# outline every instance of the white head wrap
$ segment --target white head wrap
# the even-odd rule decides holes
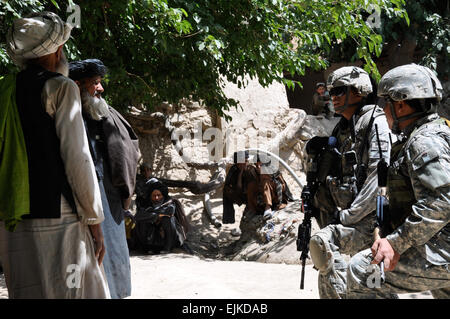
[[[7,36],[7,53],[16,64],[23,67],[25,61],[43,56],[56,52],[58,48],[68,40],[72,27],[70,24],[66,23],[57,15],[51,12],[43,12],[39,13],[34,13],[25,18],[16,19]]]

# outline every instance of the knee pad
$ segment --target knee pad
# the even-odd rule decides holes
[[[330,248],[329,243],[317,235],[312,236],[309,244],[310,254],[315,267],[321,272],[326,272],[330,270],[333,266],[333,260],[334,262],[333,254]]]

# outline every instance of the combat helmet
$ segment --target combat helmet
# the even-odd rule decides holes
[[[336,108],[336,111],[343,111],[351,105],[348,105],[347,101],[349,97],[349,91],[352,86],[356,90],[358,94],[364,97],[368,96],[373,90],[372,84],[368,73],[362,69],[358,67],[354,66],[345,66],[347,67],[342,67],[334,71],[328,76],[327,83],[327,88],[330,92],[333,88],[342,87],[347,87],[346,98],[345,105],[339,108]]]
[[[419,99],[436,98],[439,102],[442,98],[443,88],[440,82],[432,70],[427,67],[421,66],[413,63],[394,68],[385,74],[380,81],[378,88],[378,96],[383,97],[388,97],[395,101],[409,100],[414,99]]]
[[[429,108],[429,104],[425,104],[425,99],[435,99],[438,103],[442,98],[443,88],[439,80],[430,68],[412,63],[394,68],[386,73],[381,79],[378,86],[378,96],[387,98],[393,101],[414,100],[419,100],[421,103],[421,109],[411,114],[398,118],[395,113],[392,103],[389,103],[394,121],[392,130],[399,132],[398,126],[399,122],[431,112],[437,111],[433,108]]]

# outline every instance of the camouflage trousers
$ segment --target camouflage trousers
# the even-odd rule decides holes
[[[324,271],[319,270],[318,285],[319,295],[321,299],[342,299],[346,298],[347,267],[348,267],[346,259],[342,254],[351,255],[371,246],[373,242],[372,232],[374,216],[370,214],[359,223],[357,228],[349,227],[339,224],[330,225],[320,230],[313,235],[319,237],[323,241],[329,243],[329,251],[325,252],[330,256],[331,267]]]
[[[379,278],[379,266],[370,264],[373,258],[370,249],[365,250],[357,254],[350,260],[347,277],[347,297],[352,299],[389,298],[394,294],[401,293],[412,293],[430,290],[434,298],[445,299],[450,298],[450,265],[434,265],[429,262],[413,247],[402,254],[398,263],[393,271],[385,272],[385,281],[381,282]]]

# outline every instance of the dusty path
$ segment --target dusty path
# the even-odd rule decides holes
[[[318,298],[317,285],[317,273],[309,264],[306,270],[307,282],[304,290],[299,290],[300,274],[300,266],[292,265],[237,261],[219,261],[211,259],[202,259],[198,257],[179,253],[173,254],[150,256],[131,256],[132,278],[132,299],[138,298],[147,299],[279,299]],[[8,298],[3,275],[0,275],[0,299]]]
[[[304,290],[299,290],[300,276],[300,266],[281,264],[270,264],[254,262],[234,261],[220,261],[200,258],[182,254],[172,255],[132,257],[132,280],[133,290],[131,298],[147,298],[230,299],[281,299],[318,298],[317,285],[317,273],[309,264],[306,270],[307,282]]]
[[[308,264],[306,268],[304,291],[299,289],[301,265],[274,264],[240,261],[221,261],[210,259],[204,259],[194,256],[179,253],[166,255],[150,256],[131,256],[132,278],[132,299],[140,298],[145,299],[315,299],[319,298],[317,287],[317,272]],[[8,297],[3,275],[0,275],[0,300]],[[399,296],[403,298],[432,298],[429,292],[418,294],[408,294]]]
[[[312,267],[310,258],[307,262],[305,277],[305,290],[299,290],[301,270],[299,255],[295,248],[283,250],[275,249],[276,255],[287,257],[279,260],[293,260],[294,264],[258,262],[241,260],[231,261],[224,260],[223,251],[229,244],[238,239],[230,234],[232,230],[238,227],[243,207],[237,207],[236,214],[236,223],[223,225],[220,229],[213,227],[202,211],[203,207],[200,197],[184,193],[183,196],[178,195],[190,219],[193,229],[190,234],[189,239],[191,247],[198,253],[194,256],[182,253],[177,248],[173,253],[162,255],[140,255],[133,253],[131,257],[132,283],[132,295],[128,298],[157,299],[319,299],[317,284],[318,273]],[[216,195],[212,201],[213,213],[220,218],[222,211],[220,198]],[[4,277],[0,274],[0,299],[8,298]],[[428,293],[401,295],[400,298],[432,298],[429,292]],[[250,249],[265,254],[265,245],[254,244]],[[297,208],[292,203],[292,214],[296,214]]]
[[[132,273],[132,285],[133,289],[131,298],[169,299],[319,299],[317,284],[318,273],[310,265],[306,265],[304,290],[299,289],[301,269],[301,265],[274,264],[243,261],[221,261],[210,259],[201,259],[197,257],[184,254],[171,254],[156,256],[137,256],[131,257]],[[433,298],[429,292],[413,294],[403,294],[398,297],[402,299],[428,299]]]

